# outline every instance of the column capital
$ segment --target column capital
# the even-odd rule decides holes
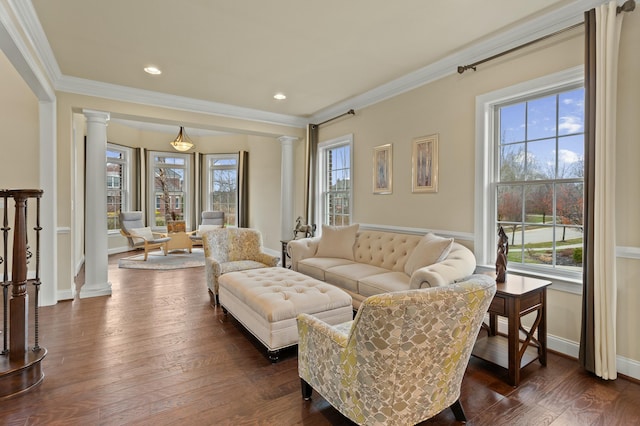
[[[278,137],[278,141],[280,141],[283,145],[287,144],[291,145],[295,142],[296,142],[301,139],[299,137],[283,135],[283,136]]]
[[[90,121],[106,124],[106,122],[110,120],[110,114],[109,112],[93,110],[89,109],[83,109],[82,111],[86,118]]]

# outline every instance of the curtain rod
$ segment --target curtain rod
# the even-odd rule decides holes
[[[460,75],[469,69],[476,71],[476,66],[497,58],[508,54],[512,52],[555,36],[583,25],[585,23],[583,22],[578,23],[547,35],[507,50],[492,56],[465,66],[458,66],[457,71]],[[634,10],[636,5],[635,0],[628,0],[622,5],[617,7],[617,14],[624,12],[630,12]]]
[[[317,127],[337,119],[346,115],[355,115],[355,113],[354,109],[351,109],[345,113],[339,115],[329,119],[317,124],[312,124],[313,127]]]

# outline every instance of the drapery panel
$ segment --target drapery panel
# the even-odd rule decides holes
[[[238,172],[238,203],[237,212],[238,216],[237,219],[238,227],[243,228],[249,228],[249,209],[248,184],[249,186],[248,177],[249,170],[248,167],[248,151],[239,151]]]
[[[612,1],[587,12],[585,16],[585,121],[587,125],[585,132],[585,236],[583,310],[580,349],[580,363],[588,370],[605,379],[617,378],[616,361],[616,248],[615,196],[616,110],[618,48],[623,14],[617,14],[617,3]]]
[[[305,208],[307,216],[307,224],[317,224],[316,211],[316,201],[318,196],[317,191],[316,179],[317,169],[317,158],[319,126],[314,124],[309,124],[307,130],[307,137],[306,158],[307,162],[306,167],[306,179],[305,202]]]

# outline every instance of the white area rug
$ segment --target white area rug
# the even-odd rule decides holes
[[[145,269],[166,270],[197,267],[201,267],[205,265],[203,248],[194,248],[191,252],[178,250],[172,251],[166,256],[159,250],[149,253],[147,261],[144,261],[144,253],[139,254],[132,256],[119,259],[119,268],[138,269]]]

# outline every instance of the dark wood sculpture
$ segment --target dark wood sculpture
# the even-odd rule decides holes
[[[508,236],[506,234],[502,226],[500,226],[498,234],[497,256],[496,261],[496,282],[500,283],[504,283],[506,281],[507,267],[507,256],[509,248]]]

